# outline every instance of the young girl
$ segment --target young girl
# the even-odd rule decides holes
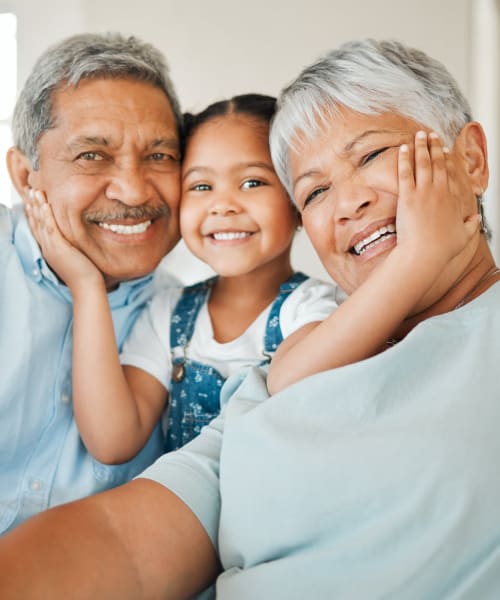
[[[119,359],[105,291],[92,264],[64,240],[58,231],[50,209],[40,192],[35,192],[30,212],[30,225],[58,275],[66,282],[74,297],[73,404],[78,427],[87,449],[102,463],[119,463],[130,459],[143,447],[168,402],[167,450],[172,450],[192,439],[219,411],[219,391],[225,379],[240,367],[268,362],[283,338],[309,323],[321,321],[335,309],[335,287],[292,271],[289,253],[299,218],[273,168],[268,144],[269,124],[275,110],[275,98],[252,94],[213,104],[200,114],[186,118],[185,147],[182,173],[181,232],[188,248],[215,271],[218,276],[182,290],[172,288],[157,295],[139,318]]]

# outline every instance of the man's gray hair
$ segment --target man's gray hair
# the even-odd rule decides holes
[[[174,113],[179,133],[182,127],[182,115],[176,92],[169,76],[168,68],[162,53],[153,46],[134,37],[125,37],[117,33],[106,33],[102,34],[81,34],[75,35],[49,47],[37,60],[19,95],[13,114],[12,127],[14,143],[31,161],[33,168],[38,168],[38,157],[37,144],[44,131],[54,126],[54,117],[52,113],[53,91],[65,85],[76,86],[82,79],[131,79],[145,82],[159,88],[166,94]]]
[[[346,43],[331,51],[303,71],[296,80],[283,90],[278,100],[278,110],[271,128],[270,142],[272,159],[278,175],[292,198],[293,192],[289,169],[289,152],[299,134],[306,139],[311,139],[321,130],[321,126],[340,105],[364,114],[394,112],[407,117],[437,132],[450,148],[464,125],[472,119],[470,106],[453,78],[442,63],[428,56],[424,52],[404,45],[396,41],[377,41],[369,39]]]

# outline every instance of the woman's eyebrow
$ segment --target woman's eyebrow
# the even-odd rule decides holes
[[[388,129],[370,129],[363,132],[356,136],[346,144],[339,153],[340,156],[348,155],[352,151],[355,146],[369,137],[376,135],[392,133],[401,133]],[[293,187],[295,188],[299,182],[303,179],[320,175],[320,170],[316,168],[312,168],[298,176],[293,182]]]
[[[365,140],[365,138],[375,135],[391,133],[395,133],[395,130],[381,129],[370,129],[372,130],[367,130],[363,132],[355,137],[345,145],[341,153],[342,154],[347,154],[359,143]]]

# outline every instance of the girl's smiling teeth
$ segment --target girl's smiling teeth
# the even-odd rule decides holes
[[[150,226],[152,222],[150,219],[141,223],[130,225],[101,222],[98,223],[99,227],[114,232],[112,233],[125,234],[123,235],[139,234],[145,232]]]
[[[389,224],[379,228],[372,233],[368,236],[355,244],[350,250],[350,252],[358,256],[362,254],[367,250],[375,246],[379,243],[387,239],[388,237],[396,235],[396,228],[394,224]]]
[[[218,232],[214,232],[208,235],[216,241],[230,241],[243,239],[249,237],[254,234],[252,232],[240,231],[220,231]]]

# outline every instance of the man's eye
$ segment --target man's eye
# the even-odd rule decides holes
[[[388,149],[388,147],[385,147],[378,149],[364,156],[361,161],[361,165],[364,165],[368,163],[377,157]]]
[[[262,181],[255,179],[249,179],[245,181],[244,181],[242,185],[242,189],[248,189],[258,187],[265,185]]]
[[[103,158],[99,153],[91,151],[81,152],[77,157],[77,160],[81,160],[80,159],[88,161],[96,161],[103,160]]]
[[[189,189],[192,191],[209,191],[212,189],[210,185],[205,183],[202,183],[198,184],[194,184],[196,185],[190,187]]]
[[[303,204],[303,208],[304,208],[309,204],[316,198],[321,194],[329,189],[329,187],[321,187],[314,189],[305,199],[305,200]]]
[[[177,160],[175,157],[169,154],[158,152],[156,152],[149,155],[148,156],[148,160],[155,161],[155,162],[168,161],[173,161]]]

